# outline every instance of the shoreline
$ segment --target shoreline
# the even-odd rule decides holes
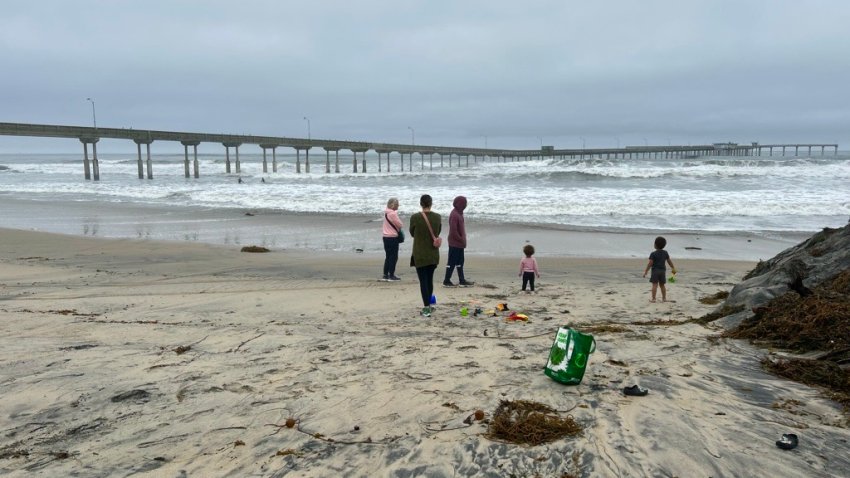
[[[380,232],[380,216],[286,213],[258,210],[193,208],[135,204],[9,200],[5,198],[7,212],[3,228],[49,232],[79,236],[189,242],[231,246],[257,245],[276,250],[301,249],[311,251],[383,254]],[[633,258],[649,257],[655,235],[664,235],[668,240],[668,249],[673,259],[743,260],[748,261],[765,260],[809,237],[811,233],[797,232],[748,233],[659,231],[608,231],[550,225],[482,222],[471,216],[467,221],[469,245],[466,252],[468,256],[521,256],[521,247],[527,243],[535,244],[539,257]],[[412,246],[403,243],[400,253],[402,257]],[[406,225],[410,217],[402,217]]]

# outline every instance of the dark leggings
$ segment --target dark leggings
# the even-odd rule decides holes
[[[399,245],[397,237],[383,237],[383,242],[385,253],[385,259],[383,269],[383,276],[394,276],[398,258]]]
[[[433,277],[437,265],[427,265],[429,266],[417,267],[416,270],[420,286],[420,290],[424,307],[430,306],[430,299],[433,294],[434,287],[433,286]]]
[[[522,291],[525,291],[528,284],[530,284],[530,290],[532,291],[536,290],[534,289],[535,273],[533,272],[523,272],[522,279]]]

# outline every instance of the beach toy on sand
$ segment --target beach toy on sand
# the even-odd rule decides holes
[[[569,385],[576,385],[580,383],[584,375],[589,356],[595,351],[595,340],[592,335],[582,333],[563,325],[558,330],[556,337],[550,351],[548,362],[544,368],[544,373],[557,382]]]
[[[430,304],[432,305],[436,304],[436,297],[435,295],[431,295],[430,300]]]
[[[469,315],[468,310],[469,309],[465,306],[460,309],[460,315],[464,317],[466,317]]]
[[[514,311],[511,315],[506,318],[506,321],[523,321],[527,322],[529,320],[527,315],[515,312]]]
[[[671,283],[676,283],[676,274],[674,273],[668,278],[668,282]]]

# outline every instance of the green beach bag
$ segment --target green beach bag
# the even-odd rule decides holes
[[[580,384],[590,355],[595,351],[596,346],[594,337],[588,334],[584,334],[566,326],[561,326],[558,331],[550,351],[548,361],[544,369],[545,374],[559,383],[570,385]]]

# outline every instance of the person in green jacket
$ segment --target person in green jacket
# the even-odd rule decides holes
[[[420,201],[422,212],[411,216],[409,229],[410,235],[413,239],[411,265],[416,268],[423,305],[421,315],[425,317],[431,317],[431,304],[430,300],[433,293],[433,276],[439,262],[439,244],[435,246],[435,238],[439,238],[441,231],[441,216],[437,213],[431,211],[432,203],[432,197],[426,194],[421,196]]]

